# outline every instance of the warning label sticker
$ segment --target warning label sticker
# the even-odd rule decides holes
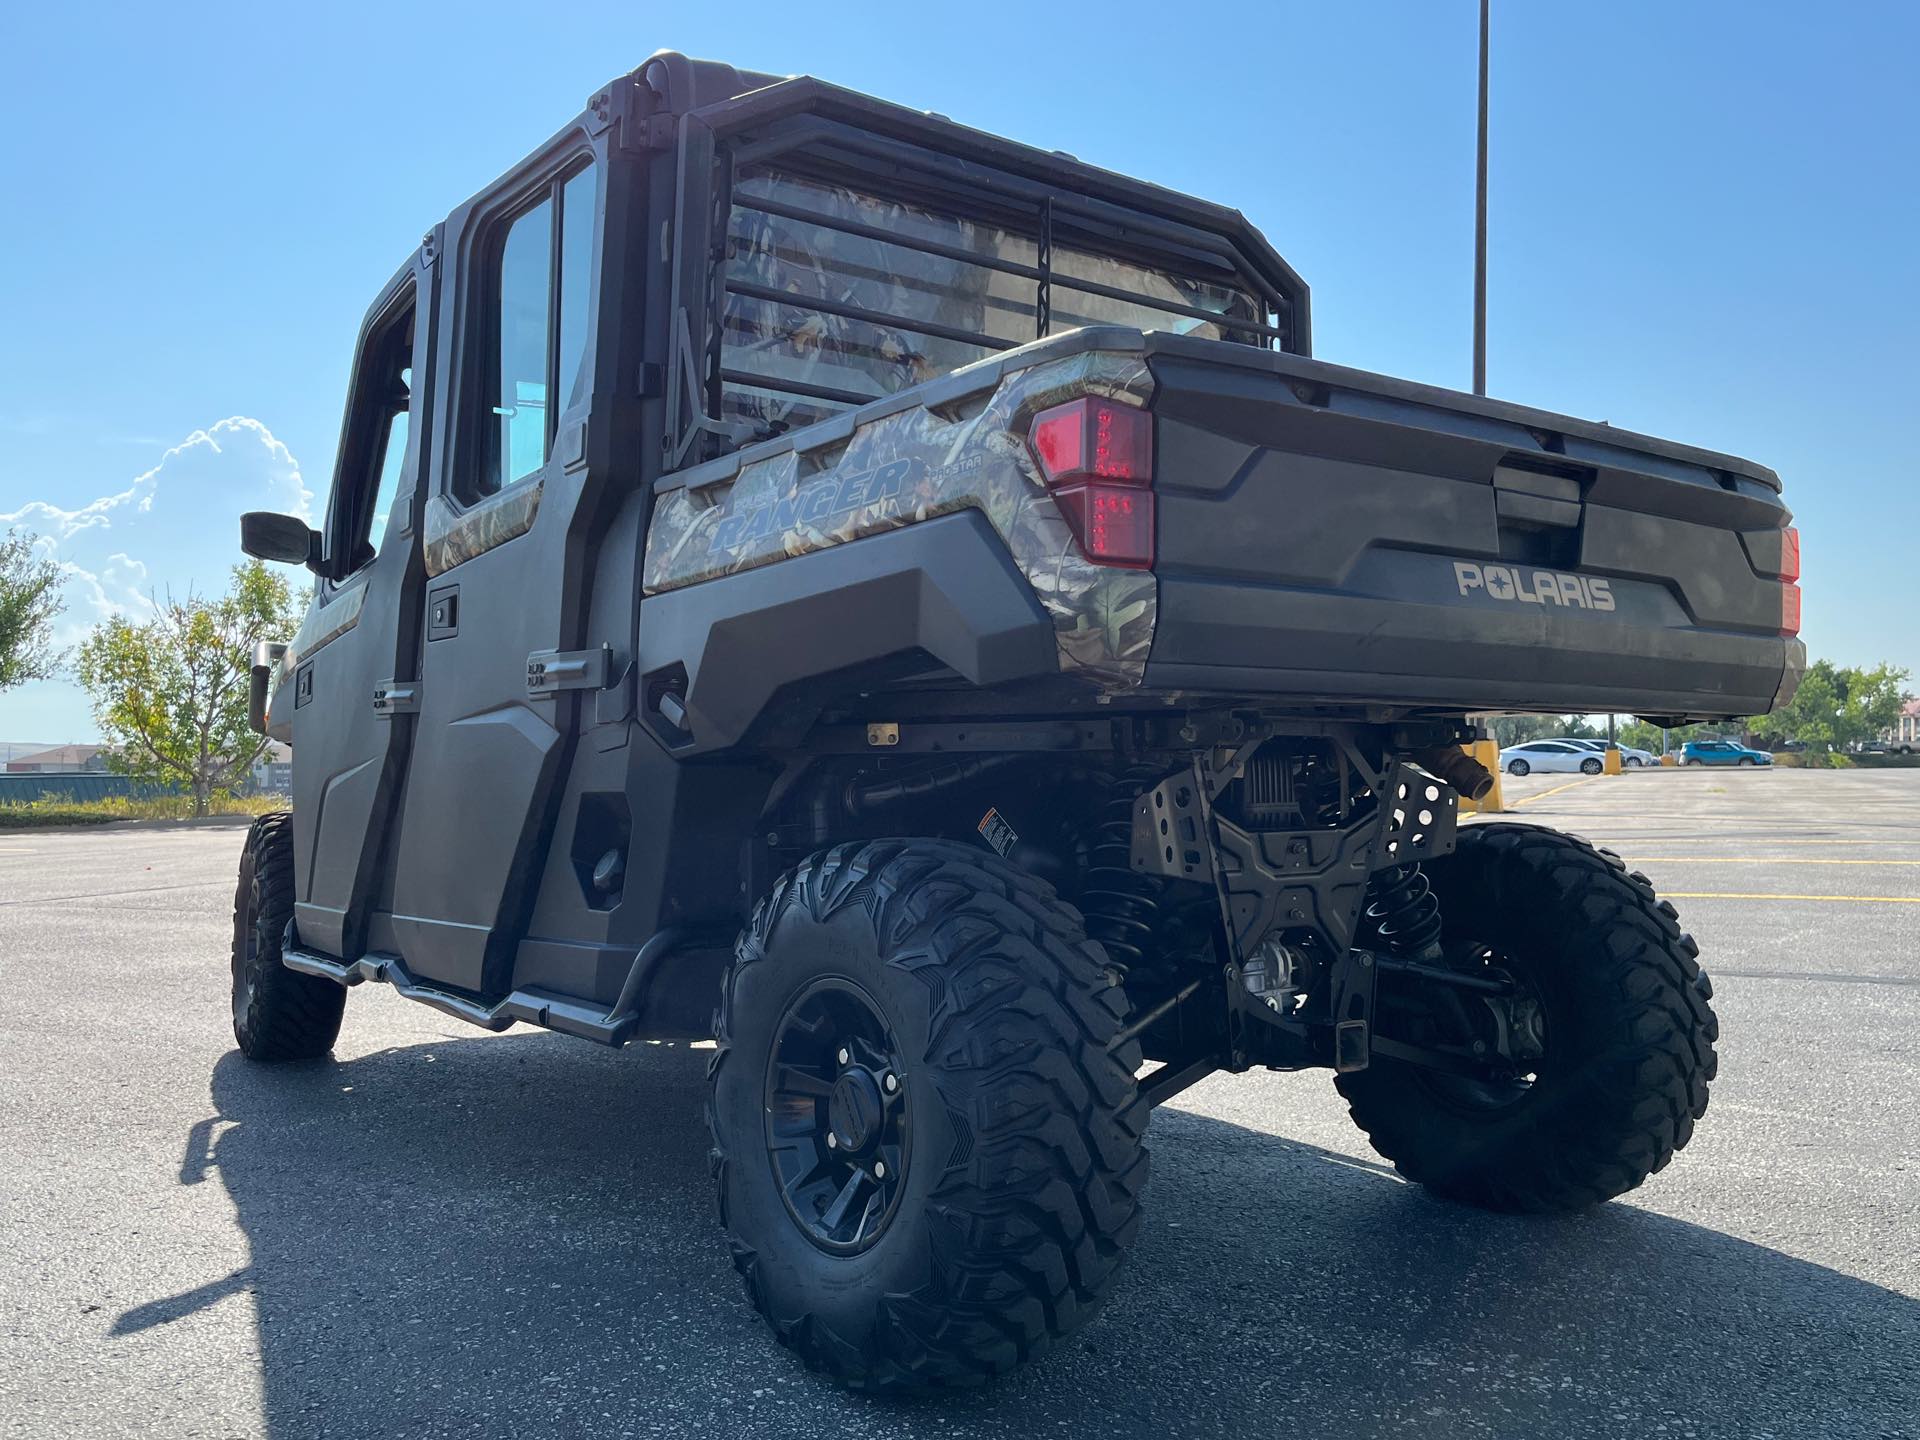
[[[1005,859],[1018,842],[1018,835],[1005,818],[994,808],[990,808],[978,824],[977,830],[989,847]]]

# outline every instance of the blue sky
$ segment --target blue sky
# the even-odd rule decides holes
[[[1316,353],[1338,362],[1464,388],[1469,381],[1475,8],[1470,0],[1341,4],[871,5],[745,1],[550,8],[476,0],[438,7],[341,2],[323,6],[7,6],[0,27],[0,476],[0,515],[49,535],[70,572],[67,637],[154,589],[217,588],[237,558],[237,511],[320,502],[329,482],[352,342],[367,303],[428,226],[576,113],[592,89],[663,46],[777,73],[806,72],[1240,207],[1313,284]],[[1915,461],[1920,311],[1920,6],[1732,3],[1564,5],[1495,0],[1489,383],[1494,395],[1736,452],[1780,470],[1805,538],[1805,634],[1813,651],[1850,664],[1889,659],[1920,673],[1920,478]],[[0,739],[85,740],[94,732],[78,691],[52,682],[0,695]]]

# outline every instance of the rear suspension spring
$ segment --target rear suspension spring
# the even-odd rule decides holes
[[[1155,947],[1163,910],[1159,883],[1132,868],[1132,828],[1134,803],[1140,793],[1160,777],[1149,771],[1135,768],[1116,778],[1103,802],[1090,846],[1086,876],[1079,899],[1089,936],[1101,943],[1114,965],[1126,973],[1138,968]]]
[[[1438,957],[1442,920],[1438,899],[1432,892],[1430,883],[1418,863],[1409,863],[1379,872],[1370,885],[1364,917],[1389,953],[1404,959],[1430,959]]]

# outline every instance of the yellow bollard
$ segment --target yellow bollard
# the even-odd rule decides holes
[[[1677,755],[1670,753],[1660,757],[1659,764],[1664,767],[1677,767],[1679,763],[1679,759]]]
[[[1618,775],[1622,773],[1622,760],[1621,753],[1617,748],[1609,747],[1604,753],[1604,763],[1603,772],[1608,775]]]
[[[1491,739],[1477,741],[1461,747],[1465,753],[1489,771],[1494,779],[1494,786],[1484,799],[1477,802],[1461,796],[1460,806],[1463,811],[1482,813],[1502,813],[1505,809],[1502,787],[1502,774],[1499,763],[1499,745]]]

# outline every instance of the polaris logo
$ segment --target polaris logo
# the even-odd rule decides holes
[[[1477,591],[1498,602],[1546,604],[1587,609],[1598,612],[1613,612],[1617,607],[1608,579],[1586,577],[1572,573],[1455,561],[1454,568],[1459,594],[1464,597]]]

